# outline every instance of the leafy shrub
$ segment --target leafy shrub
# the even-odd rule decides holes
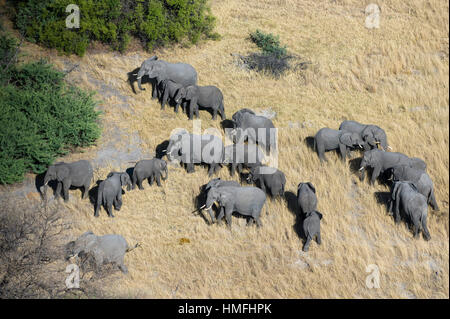
[[[93,93],[83,91],[75,87],[67,85],[64,81],[65,74],[55,69],[44,61],[28,63],[19,67],[14,64],[8,75],[0,84],[0,125],[3,129],[0,132],[0,184],[7,184],[21,181],[26,171],[37,173],[43,172],[58,156],[66,154],[70,148],[89,146],[100,136],[100,129],[98,125],[99,112],[95,110],[96,102],[93,98]],[[13,48],[2,51],[8,54]],[[0,43],[6,40],[1,35]],[[0,56],[1,61],[6,56]]]
[[[286,46],[281,46],[279,39],[279,36],[275,36],[272,34],[267,34],[259,30],[257,30],[250,34],[250,39],[264,52],[262,53],[269,56],[273,56],[277,58],[282,58],[287,56],[287,51]]]
[[[197,43],[202,36],[213,39],[218,39],[218,34],[213,32],[215,21],[205,0],[79,0],[23,0],[16,3],[16,12],[15,25],[28,39],[63,52],[83,55],[91,40],[96,40],[111,45],[114,50],[125,51],[133,35],[139,38],[149,51],[156,46],[161,46],[186,40],[191,43]],[[67,29],[65,25],[66,18],[69,14],[65,12],[65,8],[72,3],[76,3],[80,10],[80,29]]]
[[[250,34],[250,40],[254,42],[261,50],[261,53],[251,53],[249,56],[241,57],[247,68],[261,72],[265,72],[272,75],[277,78],[290,68],[289,60],[293,58],[293,56],[288,54],[286,46],[280,45],[279,37],[269,33],[265,33],[259,30],[257,30]]]

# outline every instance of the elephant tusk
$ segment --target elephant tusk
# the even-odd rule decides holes
[[[142,78],[142,76],[135,78],[138,79],[138,80]]]
[[[365,168],[363,167],[362,167],[358,170],[361,171]]]
[[[392,150],[393,148],[391,146],[387,146],[388,149]]]
[[[379,141],[375,141],[375,144],[380,144],[380,142]]]

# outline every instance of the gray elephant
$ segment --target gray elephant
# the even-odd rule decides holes
[[[269,194],[273,197],[278,196],[284,196],[284,191],[286,180],[284,173],[278,169],[270,167],[263,165],[255,166],[251,168],[247,181],[254,183],[258,186],[265,192]]]
[[[236,143],[243,143],[246,139],[250,143],[257,143],[263,147],[267,153],[269,153],[276,150],[277,134],[275,127],[270,119],[263,116],[256,115],[252,110],[246,109],[242,109],[233,114],[232,119],[234,128],[231,132],[231,134]]]
[[[378,126],[374,125],[367,125],[359,123],[355,121],[346,120],[341,123],[339,130],[343,130],[345,131],[359,134],[365,143],[363,145],[365,150],[369,150],[377,147],[379,143],[381,147],[386,151],[390,146],[388,145],[387,138],[386,134],[384,130]]]
[[[317,210],[317,203],[316,190],[314,186],[313,186],[311,182],[308,182],[304,183],[299,183],[297,191],[297,199],[298,205],[302,213],[305,214],[310,213]]]
[[[143,62],[137,75],[138,84],[139,90],[144,90],[141,85],[143,75],[147,75],[151,79],[156,79],[157,87],[159,87],[160,83],[165,80],[169,79],[184,86],[185,87],[191,85],[196,85],[197,83],[198,76],[196,71],[191,65],[183,63],[170,63],[163,60],[158,60],[158,56],[153,56]],[[152,93],[152,98],[158,97],[158,93],[156,89]]]
[[[135,189],[137,183],[140,190],[144,190],[142,183],[143,179],[149,179],[150,186],[152,185],[154,180],[156,180],[157,185],[161,187],[161,179],[166,180],[168,176],[168,169],[166,161],[156,158],[148,160],[142,160],[136,163],[133,171],[132,180],[132,189]]]
[[[44,178],[44,197],[46,197],[47,185],[51,180],[57,180],[57,187],[55,195],[56,200],[59,197],[63,188],[63,195],[66,202],[69,200],[69,188],[72,186],[79,187],[83,187],[83,193],[82,198],[84,199],[87,197],[90,185],[93,178],[93,168],[89,161],[85,160],[80,160],[72,163],[58,162],[48,168]]]
[[[231,229],[231,217],[233,212],[236,212],[242,215],[251,217],[252,219],[247,221],[247,225],[255,221],[258,227],[262,226],[260,219],[261,212],[266,200],[266,196],[264,192],[258,188],[254,187],[231,187],[225,186],[223,187],[214,187],[209,190],[206,203],[206,209],[210,210],[214,202],[218,202],[220,209],[220,213],[218,217],[218,224],[220,224],[223,217],[225,215],[228,227]]]
[[[231,181],[223,180],[220,178],[215,178],[208,182],[201,191],[204,191],[207,198],[210,189],[214,188],[225,187],[240,187],[241,185],[236,181]],[[215,222],[217,220],[216,219],[213,212],[211,207],[207,210],[211,218],[211,224]],[[206,204],[199,208],[202,209],[206,207]]]
[[[103,264],[112,263],[116,264],[123,273],[129,273],[124,263],[124,259],[125,253],[130,251],[139,246],[140,246],[138,242],[135,246],[129,246],[126,241],[122,236],[114,234],[99,236],[95,235],[92,231],[88,231],[80,236],[74,241],[69,242],[65,247],[66,251],[66,259],[76,256],[81,258],[85,258],[91,255],[94,259],[97,268],[101,267]]]
[[[218,112],[220,115],[222,120],[225,120],[225,113],[224,108],[223,95],[220,89],[215,86],[202,86],[192,85],[185,88],[184,100],[189,103],[189,119],[193,119],[194,111],[197,118],[199,117],[199,107],[211,110],[213,114],[211,119],[215,120]]]
[[[322,219],[322,215],[321,213],[316,211],[312,211],[307,213],[305,218],[303,222],[303,228],[306,239],[306,241],[303,247],[303,251],[308,252],[309,248],[311,242],[315,237],[317,244],[321,244],[320,221]]]
[[[166,151],[167,158],[171,161],[175,159],[186,165],[188,174],[195,171],[194,164],[204,163],[209,165],[208,175],[211,176],[221,168],[222,159],[223,159],[224,148],[222,140],[218,136],[208,134],[202,135],[191,134],[184,129],[173,134],[170,138],[169,144]]]
[[[233,176],[237,168],[238,173],[240,174],[244,168],[250,168],[261,165],[265,158],[264,154],[261,150],[257,144],[249,144],[240,143],[236,144],[229,145],[224,148],[224,157],[223,164],[231,164],[231,176]]]
[[[104,205],[107,211],[109,217],[114,217],[112,210],[113,203],[115,210],[120,211],[122,204],[122,187],[127,185],[127,190],[130,191],[132,185],[131,180],[129,176],[126,172],[112,172],[108,174],[106,179],[99,184],[96,205],[94,217],[99,217],[99,211],[102,204]]]
[[[355,133],[348,132],[341,130],[336,130],[328,128],[322,128],[316,133],[314,140],[314,147],[317,151],[320,161],[327,160],[324,155],[325,151],[327,151],[339,149],[342,160],[343,162],[346,159],[348,150],[358,147],[363,148],[362,144],[365,142],[362,139],[359,134]]]
[[[186,90],[184,86],[171,80],[167,79],[160,82],[160,90],[162,94],[161,105],[161,109],[164,110],[165,104],[169,101],[175,102],[175,112],[178,113],[179,107],[183,102],[183,98],[186,94]]]
[[[410,158],[402,153],[394,152],[388,152],[377,149],[374,149],[364,152],[364,155],[359,170],[362,171],[361,180],[363,180],[365,175],[365,167],[372,167],[373,171],[370,182],[374,184],[379,175],[387,170],[399,165],[407,165],[416,169],[424,171],[426,170],[426,163],[422,159],[416,158]]]
[[[397,224],[400,220],[400,210],[409,218],[413,225],[414,229],[414,237],[418,238],[420,229],[422,231],[426,240],[430,240],[431,238],[427,225],[427,209],[428,207],[426,197],[419,193],[414,183],[398,181],[399,182],[395,182],[391,196],[392,196],[389,208],[390,213],[394,208],[394,219]]]
[[[434,210],[438,211],[439,209],[435,196],[433,183],[430,177],[427,173],[422,170],[416,169],[411,167],[407,165],[400,165],[392,168],[392,175],[394,181],[409,181],[414,183],[419,192],[427,198],[427,202]]]

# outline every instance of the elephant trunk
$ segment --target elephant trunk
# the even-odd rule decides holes
[[[165,181],[168,177],[168,170],[167,165],[165,165],[164,170],[165,176],[163,175],[161,175],[162,180],[163,180]]]
[[[137,75],[138,85],[138,86],[140,90],[144,90],[146,89],[141,86],[142,80],[143,75],[144,77],[144,73],[143,71],[139,71]]]

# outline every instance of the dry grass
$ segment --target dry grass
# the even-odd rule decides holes
[[[144,184],[145,191],[136,190],[124,195],[124,205],[114,219],[108,219],[103,209],[99,219],[93,218],[93,206],[74,192],[67,206],[76,222],[74,236],[91,229],[97,234],[120,233],[131,243],[142,241],[143,247],[130,252],[125,260],[131,274],[108,286],[108,291],[119,296],[160,298],[449,298],[449,140],[449,113],[448,2],[435,0],[427,1],[414,0],[408,5],[400,1],[377,1],[381,8],[381,28],[377,31],[364,29],[364,7],[371,1],[323,1],[267,0],[255,1],[213,1],[212,10],[218,21],[217,30],[223,37],[222,41],[205,43],[189,48],[174,47],[156,52],[164,60],[189,62],[198,70],[200,85],[216,85],[223,90],[227,117],[242,107],[258,110],[270,108],[278,113],[273,123],[279,128],[279,167],[287,176],[286,190],[295,194],[298,182],[310,181],[316,186],[319,198],[319,209],[324,215],[322,222],[322,246],[313,243],[307,255],[301,252],[302,243],[294,229],[296,218],[284,200],[270,200],[262,217],[263,228],[245,227],[243,219],[233,218],[232,233],[223,226],[208,226],[201,217],[191,214],[199,187],[208,181],[206,170],[197,166],[195,174],[188,174],[180,168],[170,168],[169,178],[161,188]],[[375,192],[386,192],[388,187],[360,182],[348,164],[341,163],[336,155],[328,153],[329,163],[322,166],[303,140],[323,126],[337,129],[342,119],[354,119],[361,122],[377,124],[385,128],[393,150],[424,159],[435,185],[440,212],[429,211],[428,222],[432,241],[415,240],[405,225],[396,225],[375,196]],[[135,69],[148,54],[141,51],[127,53],[126,58],[114,53],[87,54],[84,58],[70,57],[70,61],[80,63],[80,69],[73,76],[89,72],[94,78],[104,81],[130,98],[130,109],[111,108],[104,115],[105,128],[112,122],[128,132],[138,131],[143,142],[142,147],[151,151],[168,137],[172,129],[183,127],[192,130],[191,124],[183,114],[175,114],[171,108],[161,112],[156,101],[150,99],[150,89],[135,96],[126,81],[126,73]],[[312,63],[307,70],[289,73],[277,80],[237,68],[230,53],[247,54],[257,49],[246,37],[257,28],[277,34],[289,50]],[[366,266],[375,263],[381,271],[381,289],[368,289],[365,284]],[[24,49],[33,57],[45,55],[59,67],[66,58],[28,43]],[[208,113],[201,111],[202,128],[213,127],[220,129],[219,121],[212,121]],[[110,170],[126,169],[132,164],[124,163],[119,167],[109,167],[96,170],[96,177],[103,179]],[[97,148],[93,147],[84,153],[70,155],[67,159],[95,158]],[[106,109],[120,101],[112,97],[105,100]],[[228,171],[223,168],[218,176],[229,179]],[[89,81],[81,76],[80,85],[90,87]],[[188,238],[190,242],[180,245],[180,238]],[[123,136],[123,146],[129,142],[129,136]],[[310,123],[304,128],[296,123]],[[137,52],[142,60],[133,59]]]

